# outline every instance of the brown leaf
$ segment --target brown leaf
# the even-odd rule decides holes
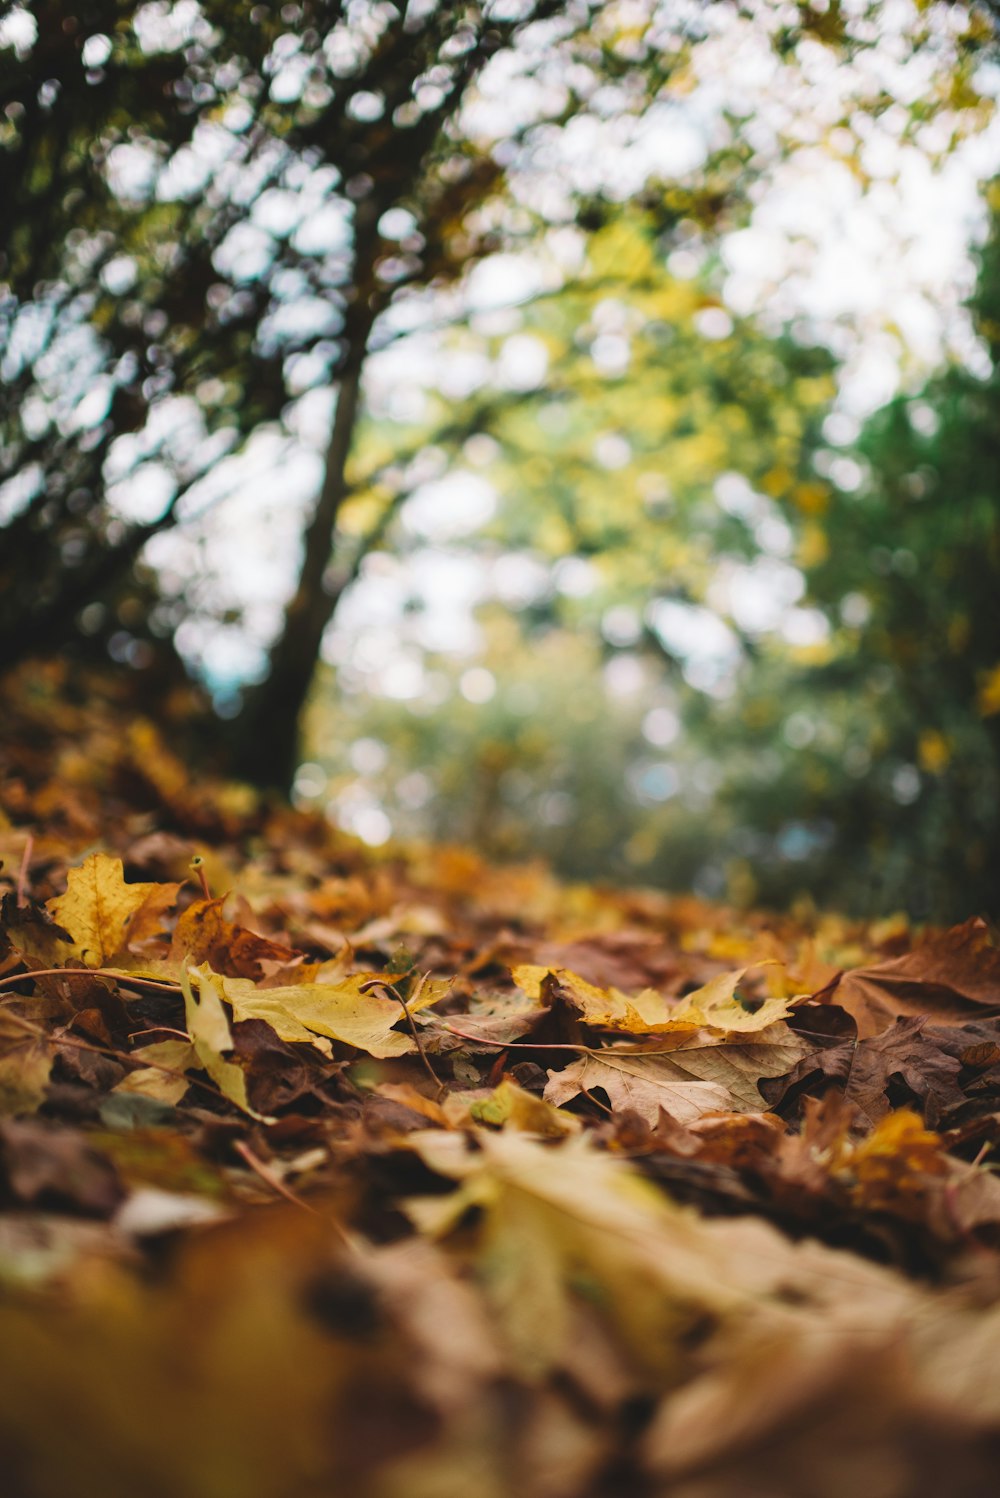
[[[764,1104],[758,1083],[762,1078],[780,1076],[804,1052],[804,1043],[780,1022],[745,1040],[719,1041],[706,1032],[682,1036],[670,1050],[609,1047],[589,1054],[562,1071],[552,1072],[544,1094],[547,1101],[562,1103],[583,1092],[602,1087],[616,1110],[631,1109],[655,1126],[661,1108],[682,1125],[713,1111],[742,1112],[764,1111]]]
[[[293,949],[252,932],[229,921],[223,914],[224,897],[197,901],[184,911],[178,920],[171,944],[170,962],[176,967],[207,965],[216,973],[229,977],[259,980],[264,976],[263,962],[272,961],[288,963],[297,956]]]
[[[941,1037],[925,1032],[923,1018],[898,1018],[891,1029],[857,1043],[846,1041],[806,1054],[787,1075],[764,1083],[762,1090],[772,1107],[787,1103],[805,1092],[823,1091],[831,1083],[843,1083],[844,1099],[856,1105],[863,1117],[873,1125],[895,1105],[907,1102],[918,1103],[929,1123],[936,1124],[944,1110],[962,1101],[964,1096],[957,1083],[962,1063],[944,1048]]]
[[[889,1028],[898,1016],[928,1015],[935,1024],[959,1024],[985,1012],[1000,1013],[1000,951],[990,943],[987,924],[976,917],[955,928],[928,934],[907,953],[880,964],[846,971],[825,998],[853,1015],[860,1039],[868,1038]]]
[[[613,1109],[633,1111],[654,1125],[662,1109],[680,1123],[687,1123],[710,1112],[729,1111],[732,1099],[723,1085],[709,1081],[695,1079],[666,1056],[617,1055],[611,1049],[598,1053],[589,1053],[560,1072],[552,1072],[544,1093],[545,1101],[559,1105],[599,1088],[606,1093]]]

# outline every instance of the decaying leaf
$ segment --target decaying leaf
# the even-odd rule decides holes
[[[743,1112],[763,1110],[766,1106],[757,1085],[761,1079],[785,1075],[803,1055],[804,1044],[780,1022],[764,1029],[747,1041],[722,1043],[701,1032],[666,1052],[613,1046],[592,1052],[562,1071],[551,1072],[544,1097],[557,1104],[598,1087],[606,1092],[614,1108],[633,1110],[654,1125],[661,1109],[682,1125],[713,1111]]]

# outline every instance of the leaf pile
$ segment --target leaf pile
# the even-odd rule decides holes
[[[989,1490],[1000,1454],[1000,1186],[992,1169],[1000,1122],[1000,953],[979,919],[945,932],[737,913],[650,892],[560,887],[540,868],[493,868],[462,848],[370,854],[322,822],[219,781],[196,780],[147,723],[114,732],[98,715],[46,696],[12,707],[0,805],[0,1464],[14,1497],[289,1498],[346,1492],[366,1498],[607,1498],[621,1493],[701,1498],[977,1495]]]

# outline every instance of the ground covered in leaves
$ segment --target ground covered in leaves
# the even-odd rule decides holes
[[[750,916],[653,893],[558,886],[541,868],[489,868],[471,850],[423,849],[372,855],[322,822],[220,781],[198,778],[147,721],[70,701],[64,676],[51,667],[8,687],[0,763],[0,1469],[10,1498],[330,1498],[607,1498],[664,1494],[685,1498],[973,1498],[993,1490],[1000,1462],[1000,1185],[992,1169],[1000,1119],[1000,955],[981,919],[948,931],[911,931],[902,919],[861,926],[830,915]]]

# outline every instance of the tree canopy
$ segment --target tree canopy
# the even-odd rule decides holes
[[[320,0],[234,12],[226,6],[91,3],[64,13],[39,0],[11,11],[0,48],[0,183],[8,206],[2,248],[4,381],[0,475],[5,568],[0,641],[6,661],[89,637],[134,666],[147,662],[206,599],[198,578],[142,570],[151,539],[224,503],[227,486],[242,482],[235,460],[255,434],[291,441],[302,396],[330,390],[332,411],[311,509],[281,499],[284,534],[300,533],[298,578],[271,635],[261,683],[246,692],[232,731],[238,768],[256,780],[286,782],[294,765],[298,721],[326,627],[366,548],[385,537],[385,517],[338,553],[366,359],[444,296],[478,258],[567,221],[616,252],[606,209],[620,196],[604,135],[615,149],[645,138],[691,95],[707,99],[703,151],[689,166],[645,166],[630,193],[654,229],[645,257],[661,257],[676,235],[733,221],[748,208],[754,174],[802,134],[803,101],[754,133],[746,101],[712,97],[711,72],[728,44],[757,38],[788,79],[807,80],[825,58],[873,53],[881,43],[879,7],[788,10],[768,3],[714,7],[592,6],[581,0],[414,6]],[[973,69],[992,32],[987,13],[931,5],[893,50],[927,58],[924,95],[905,113],[904,132],[938,119],[945,143],[983,117]],[[851,131],[895,104],[888,86],[873,91],[874,70],[853,98],[830,95],[827,129]],[[559,486],[547,486],[546,504],[509,511],[516,534],[535,522],[554,544],[565,530]],[[600,139],[597,173],[560,171],[560,151],[571,140]],[[635,313],[669,329],[671,315],[638,302]],[[582,529],[589,528],[584,476],[578,472]],[[746,390],[723,404],[738,413]]]

